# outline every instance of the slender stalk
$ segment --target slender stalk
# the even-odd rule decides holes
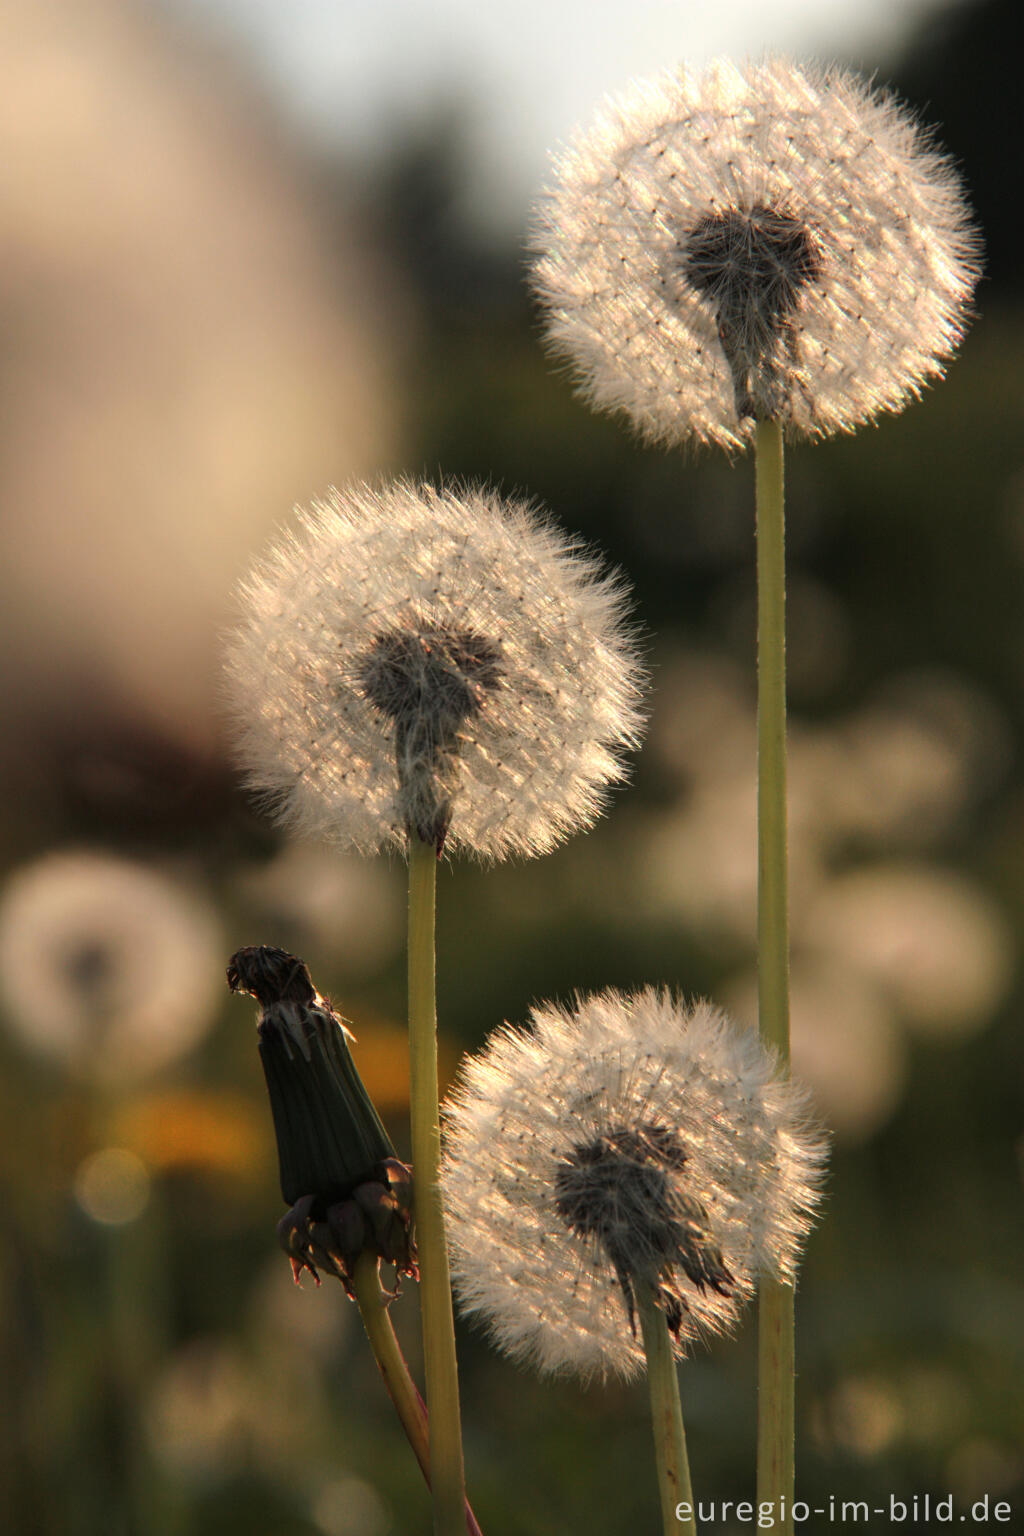
[[[762,1039],[776,1050],[783,1070],[789,1065],[789,958],[786,745],[784,472],[782,427],[776,420],[757,423],[756,458],[758,626],[758,889],[759,1023]],[[766,1279],[760,1286],[757,1501],[772,1505],[780,1536],[793,1536],[791,1510],[794,1493],[794,1348],[793,1287]]]
[[[387,1303],[380,1284],[378,1259],[365,1251],[356,1262],[352,1277],[352,1286],[369,1341],[386,1387],[426,1482],[430,1486],[429,1423],[426,1407],[412,1379],[392,1326]],[[465,1529],[468,1536],[480,1536],[480,1529],[467,1500],[465,1506]]]
[[[776,1516],[776,1531],[793,1536],[792,1510],[795,1480],[794,1438],[794,1287],[764,1278],[759,1286],[758,1409],[757,1495],[759,1504],[770,1504]]]
[[[657,1305],[651,1288],[643,1283],[636,1283],[636,1296],[646,1359],[664,1536],[698,1536],[675,1361],[666,1317]],[[676,1519],[676,1509],[681,1504],[689,1507],[690,1519]]]
[[[465,1492],[451,1286],[440,1189],[440,1143],[436,1021],[435,948],[436,852],[410,831],[408,964],[410,1059],[410,1102],[416,1235],[421,1275],[420,1288],[427,1400],[430,1418],[429,1453],[435,1536],[460,1536],[464,1527]]]

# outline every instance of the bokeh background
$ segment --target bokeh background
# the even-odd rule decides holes
[[[652,730],[629,787],[595,831],[545,860],[485,872],[448,865],[441,876],[441,1008],[448,1067],[500,1020],[579,987],[667,982],[752,1014],[755,892],[751,464],[641,451],[618,423],[589,416],[545,361],[522,274],[528,210],[553,145],[607,88],[680,58],[775,48],[850,61],[919,105],[965,169],[989,250],[976,321],[948,380],[897,420],[790,457],[794,1056],[835,1136],[827,1212],[811,1243],[800,1291],[800,1491],[811,1502],[925,1493],[1008,1500],[1024,1522],[1024,1043],[1021,960],[1024,937],[1024,296],[1020,255],[1019,8],[1010,0],[944,5],[772,0],[707,7],[522,0],[512,7],[212,0],[10,0],[0,10],[0,583],[0,1157],[0,1508],[16,1536],[385,1536],[428,1531],[426,1499],[340,1286],[296,1289],[272,1233],[282,1205],[249,1004],[226,995],[223,966],[242,942],[293,948],[356,1028],[358,1062],[400,1148],[407,1146],[401,869],[288,842],[256,815],[238,788],[221,724],[216,659],[235,581],[291,507],[352,476],[446,471],[535,495],[630,574],[654,672]],[[483,1528],[513,1536],[656,1526],[644,1388],[539,1383],[461,1334],[468,1466]],[[695,1482],[702,1499],[752,1497],[754,1330],[688,1362],[681,1376]],[[410,1357],[417,1360],[415,1287],[392,1310]]]

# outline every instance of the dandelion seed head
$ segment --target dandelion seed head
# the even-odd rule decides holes
[[[218,920],[200,889],[171,879],[154,866],[99,851],[59,849],[11,874],[0,897],[0,997],[5,1021],[25,1045],[80,1077],[112,1089],[130,1086],[174,1063],[199,1043],[217,1015],[217,959],[222,942]]]
[[[631,1375],[643,1363],[634,1320],[636,1288],[649,1285],[667,1318],[680,1354],[702,1338],[731,1329],[761,1274],[791,1281],[817,1200],[825,1150],[799,1089],[777,1075],[774,1061],[753,1033],[739,1028],[708,1002],[685,1007],[668,992],[650,989],[629,996],[612,990],[579,1000],[571,1010],[550,1004],[535,1008],[527,1030],[502,1027],[479,1055],[468,1058],[446,1109],[445,1199],[449,1214],[453,1280],[463,1311],[484,1321],[500,1349],[542,1371]]]
[[[481,488],[438,488],[402,480],[379,489],[364,485],[330,493],[252,574],[241,593],[246,617],[231,641],[228,658],[230,701],[248,780],[284,822],[299,831],[368,852],[390,846],[405,849],[410,829],[428,843],[488,859],[546,852],[571,832],[591,824],[604,807],[607,786],[624,777],[624,752],[639,740],[641,667],[625,618],[622,586],[530,507]]]
[[[903,104],[851,74],[770,59],[742,67],[720,59],[699,76],[683,68],[637,85],[609,103],[559,160],[538,216],[533,284],[545,307],[551,349],[570,364],[593,407],[627,414],[645,439],[668,444],[690,439],[734,449],[751,439],[753,419],[782,418],[792,436],[815,438],[858,427],[886,411],[899,411],[943,370],[963,335],[979,270],[979,242],[957,174]]]

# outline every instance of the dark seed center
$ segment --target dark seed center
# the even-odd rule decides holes
[[[393,726],[401,802],[406,829],[441,852],[447,835],[459,779],[460,731],[466,722],[481,713],[488,693],[496,688],[502,675],[500,645],[474,632],[424,621],[417,626],[392,630],[376,637],[362,659],[357,679],[364,696]]]
[[[62,950],[59,957],[59,963],[68,982],[86,1003],[97,1008],[108,1007],[113,998],[117,973],[117,961],[112,949],[100,940],[82,942]]]
[[[626,1243],[631,1235],[650,1246],[667,1219],[672,1222],[674,1198],[666,1171],[683,1169],[688,1158],[676,1134],[657,1125],[642,1125],[636,1128],[616,1127],[586,1143],[577,1145],[556,1174],[556,1205],[560,1215],[575,1233],[596,1239],[606,1247]]]
[[[376,637],[363,660],[358,679],[366,698],[384,715],[401,726],[422,719],[429,722],[440,740],[448,736],[481,710],[486,694],[496,686],[501,674],[499,645],[471,631],[426,623],[413,630],[396,630]]]
[[[821,252],[809,229],[795,216],[762,204],[747,211],[731,210],[704,215],[679,245],[683,272],[690,285],[708,302],[717,321],[719,340],[731,371],[737,416],[763,419],[786,412],[795,352],[795,335],[792,320],[798,309],[803,290],[818,277],[822,268]]]
[[[762,324],[781,323],[796,310],[801,289],[820,275],[821,255],[808,229],[798,218],[765,205],[757,205],[748,212],[733,210],[702,216],[682,245],[684,272],[692,285],[714,303],[720,323],[737,322],[746,315],[759,319]]]
[[[730,1294],[733,1282],[718,1246],[712,1240],[707,1213],[699,1201],[682,1190],[677,1176],[685,1167],[689,1157],[678,1135],[667,1127],[642,1122],[634,1127],[615,1126],[574,1148],[555,1174],[555,1201],[557,1212],[572,1232],[597,1244],[612,1264],[633,1325],[636,1283],[651,1285],[677,1332],[687,1305],[677,1289],[677,1271],[681,1269],[701,1292],[709,1287],[723,1295]]]

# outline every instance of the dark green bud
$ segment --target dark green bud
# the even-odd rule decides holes
[[[346,1283],[359,1253],[367,1250],[395,1265],[399,1272],[416,1274],[415,1253],[411,1236],[412,1174],[396,1157],[395,1150],[361,1080],[348,1046],[349,1033],[328,1002],[316,992],[305,964],[282,950],[258,945],[237,951],[226,972],[231,990],[250,993],[262,1006],[256,1033],[277,1139],[282,1195],[291,1208],[278,1227],[279,1240],[290,1257],[297,1279],[306,1268],[318,1279],[317,1264]]]

